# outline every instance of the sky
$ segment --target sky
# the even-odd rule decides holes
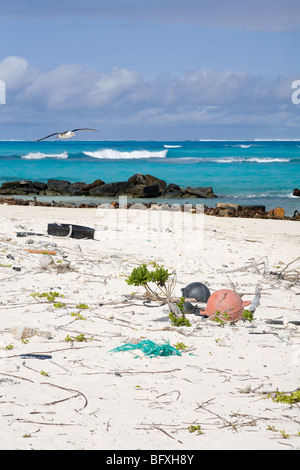
[[[286,139],[300,139],[300,105],[292,101],[293,82],[300,79],[300,0],[42,0],[0,0],[0,114],[0,140],[34,140],[50,133],[85,127],[99,129],[99,133],[81,133],[78,139],[115,140],[171,140],[281,138]]]

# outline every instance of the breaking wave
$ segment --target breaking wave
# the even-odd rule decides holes
[[[180,148],[183,146],[179,145],[166,145],[165,143],[164,147],[167,148]]]
[[[232,157],[225,157],[223,158],[212,160],[221,163],[241,163],[245,162],[256,163],[287,163],[291,161],[291,159],[289,158],[276,158],[260,157],[262,158],[256,157],[247,158],[241,157],[236,158]]]
[[[93,158],[102,159],[139,159],[160,158],[166,158],[168,150],[158,151],[139,150],[133,151],[120,151],[112,149],[97,150],[99,151],[90,152],[84,151],[83,153],[88,156]]]
[[[240,157],[181,157],[177,158],[169,158],[167,162],[182,163],[225,163],[223,164],[251,163],[268,164],[275,163],[281,163],[298,162],[300,159],[281,158],[255,157],[250,158]]]
[[[22,159],[33,160],[38,160],[48,158],[67,159],[69,155],[68,154],[67,152],[64,152],[60,154],[47,154],[39,152],[35,152],[37,153],[29,153],[23,156],[21,156]]]

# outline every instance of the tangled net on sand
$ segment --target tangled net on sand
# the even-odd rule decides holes
[[[127,343],[110,351],[111,352],[117,352],[134,350],[138,349],[142,351],[145,355],[150,357],[165,356],[176,355],[181,356],[180,351],[175,348],[176,347],[171,346],[169,342],[167,342],[160,344],[154,342],[148,339],[149,340],[143,340],[136,344],[131,343]]]

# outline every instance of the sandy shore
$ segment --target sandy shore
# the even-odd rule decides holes
[[[292,405],[274,402],[269,395],[278,390],[288,393],[296,390],[300,382],[300,326],[287,322],[300,320],[299,282],[282,279],[270,272],[279,272],[290,263],[286,270],[299,269],[299,223],[291,221],[220,218],[198,214],[169,213],[160,211],[141,211],[0,206],[0,409],[1,449],[146,449],[161,450],[234,449],[300,449],[299,403]],[[180,298],[182,288],[194,280],[206,284],[212,292],[222,288],[234,288],[246,300],[252,301],[257,284],[263,289],[253,323],[245,321],[223,325],[190,314],[191,327],[172,328],[166,307],[154,302],[149,306],[143,304],[143,289],[128,285],[125,280],[134,267],[152,260],[178,273],[174,296]],[[143,339],[174,345],[182,342],[187,347],[180,355],[149,358],[137,349],[131,352],[109,352],[114,348]],[[95,240],[82,240],[47,236],[47,224],[53,222],[79,224],[95,228]],[[40,266],[42,254],[29,253],[26,249],[55,249],[54,263],[46,269]],[[60,306],[29,294],[53,291],[65,296],[56,299]],[[52,359],[23,359],[20,354],[47,353]],[[40,236],[17,237],[16,233],[24,231],[45,234]],[[266,324],[266,320],[282,320],[284,324]],[[81,302],[90,308],[84,309],[77,307]]]

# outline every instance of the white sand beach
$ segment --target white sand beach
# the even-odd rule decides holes
[[[276,390],[289,394],[300,385],[300,326],[288,322],[300,320],[299,280],[277,276],[285,267],[284,274],[299,272],[299,221],[225,218],[181,213],[152,210],[78,209],[0,205],[0,449],[137,450],[268,449],[291,450],[300,448],[299,402],[292,405],[271,400]],[[223,288],[234,289],[246,300],[253,301],[256,285],[261,287],[260,305],[255,312],[253,322],[243,321],[224,325],[193,315],[188,316],[192,326],[174,327],[168,317],[168,307],[157,302],[143,303],[144,288],[127,285],[126,278],[136,266],[155,261],[178,274],[173,296],[180,298],[182,288],[192,282],[202,282],[213,292]],[[113,348],[147,339],[175,346],[182,342],[185,348],[180,355],[148,357],[141,351],[110,352]],[[47,235],[47,225],[52,222],[82,225],[95,228],[95,238],[79,240]],[[40,265],[43,254],[31,253],[27,249],[54,250],[53,263],[46,269]],[[56,292],[64,296],[55,299],[58,305],[30,294]],[[52,359],[20,358],[20,354],[49,354]],[[44,234],[21,237],[15,235],[22,231]],[[268,324],[266,320],[279,320],[284,324]]]

